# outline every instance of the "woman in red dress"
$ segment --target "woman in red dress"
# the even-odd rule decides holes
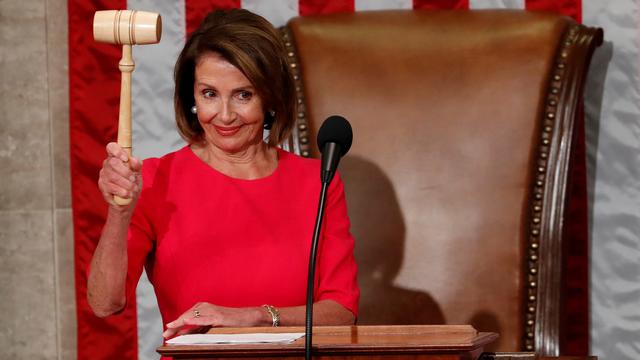
[[[143,161],[129,156],[116,144],[110,142],[98,183],[109,208],[106,223],[92,260],[88,285],[88,300],[96,315],[104,317],[118,312],[130,301],[135,301],[135,288],[144,267],[152,283],[166,328],[164,338],[194,331],[202,327],[304,325],[305,315],[306,276],[317,201],[320,192],[319,161],[296,156],[276,147],[289,135],[295,123],[294,85],[284,46],[276,30],[263,18],[247,11],[237,10],[211,12],[188,40],[176,63],[174,100],[178,130],[188,145],[178,151]],[[350,233],[343,185],[338,175],[330,186],[322,235],[320,240],[314,297],[314,325],[354,324],[357,315],[359,295],[353,251],[354,241]],[[133,200],[129,205],[117,205],[113,200],[114,195]]]

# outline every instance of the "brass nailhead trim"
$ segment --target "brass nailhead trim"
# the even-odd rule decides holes
[[[530,235],[528,240],[530,249],[528,266],[529,278],[527,293],[528,302],[527,307],[529,313],[525,316],[524,323],[525,330],[524,339],[525,351],[533,351],[535,340],[535,325],[537,302],[537,284],[534,280],[538,272],[538,259],[540,227],[542,222],[543,198],[542,194],[546,191],[544,181],[547,170],[547,160],[549,156],[549,147],[553,132],[553,122],[556,118],[557,108],[561,91],[565,84],[565,70],[571,47],[576,41],[580,27],[580,24],[571,27],[565,37],[555,60],[555,70],[552,77],[552,82],[549,86],[546,101],[547,106],[544,111],[542,121],[543,125],[539,148],[537,152],[539,156],[539,162],[536,167],[535,184],[532,190],[531,203],[532,212],[529,216]]]
[[[308,135],[308,122],[306,116],[306,110],[304,102],[304,92],[300,74],[299,63],[297,56],[296,50],[291,39],[294,37],[290,34],[290,30],[285,26],[280,28],[280,33],[284,41],[289,61],[289,65],[292,72],[295,85],[296,93],[297,115],[296,124],[299,131],[298,135],[300,148],[300,154],[304,157],[310,157],[309,140]]]

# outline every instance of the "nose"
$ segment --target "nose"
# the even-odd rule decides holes
[[[235,119],[236,115],[234,111],[233,107],[229,100],[224,100],[223,102],[222,100],[222,105],[221,110],[219,114],[220,119],[223,123],[228,124],[232,123]]]

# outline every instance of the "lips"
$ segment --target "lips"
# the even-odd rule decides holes
[[[214,125],[214,127],[217,133],[222,136],[226,137],[235,135],[240,129],[242,127],[240,126],[226,127]]]

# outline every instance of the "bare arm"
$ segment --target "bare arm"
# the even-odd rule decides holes
[[[202,327],[247,327],[272,326],[272,317],[264,307],[234,308],[222,307],[207,303],[198,303],[184,313],[177,319],[167,324],[167,330],[162,334],[166,339],[195,331]],[[356,319],[352,312],[333,300],[322,300],[314,303],[313,320],[313,325],[353,325]],[[278,308],[280,315],[280,326],[303,326],[305,322],[306,311],[304,306]],[[196,318],[196,309],[198,314]]]
[[[355,316],[347,308],[332,300],[322,300],[315,303],[313,307],[313,325],[353,325],[355,322]],[[298,306],[294,307],[279,308],[281,326],[301,326],[305,325],[306,310],[306,306]],[[272,325],[272,319],[270,315],[266,325]]]
[[[141,178],[139,174],[141,162],[133,157],[129,159],[125,152],[115,143],[109,143],[107,147],[108,156],[103,165],[98,184],[105,200],[109,205],[108,215],[100,239],[93,256],[88,280],[87,291],[88,302],[95,314],[100,317],[105,317],[121,310],[126,302],[125,285],[128,266],[127,247],[127,233],[137,198],[141,188]],[[132,198],[133,200],[129,205],[121,206],[114,203],[112,195],[118,195],[124,198]],[[131,169],[125,162],[130,161]]]

